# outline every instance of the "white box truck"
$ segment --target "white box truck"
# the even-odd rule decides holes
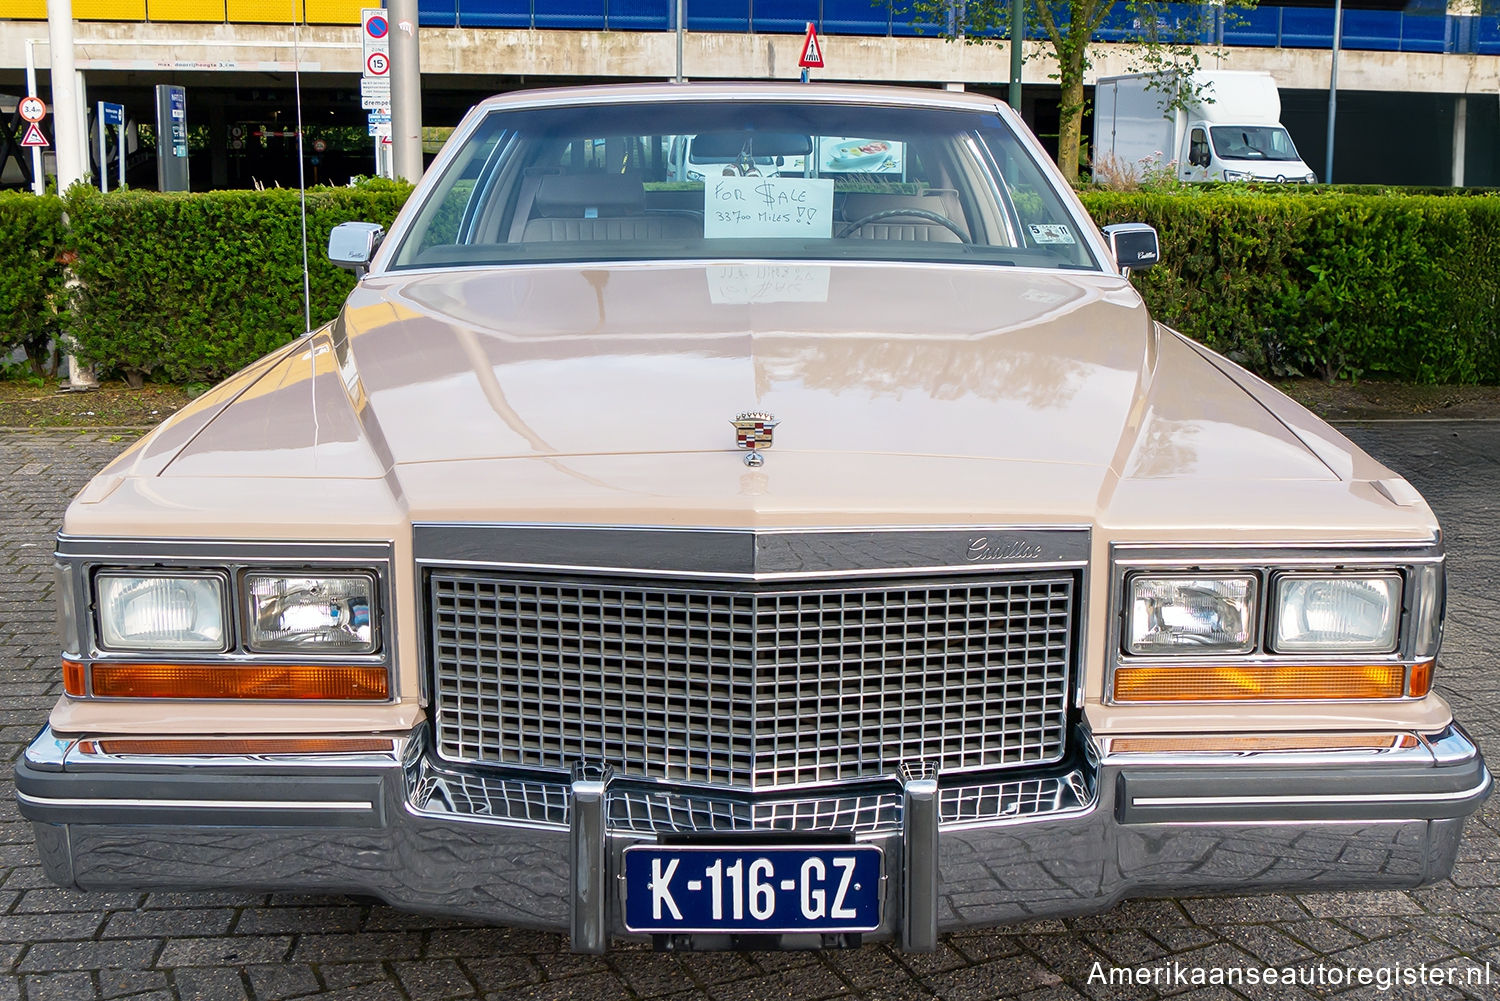
[[[1167,109],[1176,88],[1171,74],[1136,74],[1099,78],[1095,87],[1092,160],[1097,165],[1112,155],[1120,168],[1142,173],[1175,163],[1176,176],[1185,181],[1237,181],[1312,182],[1316,179],[1280,122],[1280,97],[1273,77],[1265,71],[1197,70],[1192,79],[1194,97],[1181,108]]]

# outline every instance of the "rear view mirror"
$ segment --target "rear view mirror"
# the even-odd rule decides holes
[[[383,227],[378,224],[365,222],[345,222],[334,227],[330,234],[327,253],[330,263],[354,271],[357,277],[363,277],[385,234]]]
[[[801,134],[750,132],[701,133],[693,138],[693,159],[702,162],[734,161],[743,156],[768,159],[777,156],[809,155],[812,151],[811,138]]]
[[[1160,257],[1158,234],[1152,226],[1141,223],[1124,223],[1104,227],[1103,232],[1122,274],[1128,276],[1131,272],[1147,269],[1159,262]]]

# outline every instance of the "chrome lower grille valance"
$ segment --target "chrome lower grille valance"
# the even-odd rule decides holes
[[[858,582],[683,584],[432,569],[426,578],[437,749],[449,761],[567,771],[582,765],[605,765],[626,776],[757,789],[878,776],[936,767],[944,772],[1047,763],[1062,758],[1075,641],[1074,622],[1078,577],[1073,571]]]

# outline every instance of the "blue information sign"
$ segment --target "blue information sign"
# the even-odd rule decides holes
[[[123,125],[125,122],[124,105],[100,102],[100,107],[103,117],[103,124],[111,126]]]

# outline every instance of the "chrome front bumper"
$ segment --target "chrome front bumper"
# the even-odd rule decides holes
[[[1163,741],[1102,739],[1075,729],[1072,756],[1057,767],[976,781],[966,776],[925,776],[775,795],[744,795],[641,783],[581,772],[568,784],[451,767],[432,758],[424,729],[388,739],[389,747],[330,753],[202,753],[109,753],[110,742],[40,733],[16,768],[17,802],[34,827],[43,863],[55,882],[84,889],[227,888],[370,893],[397,907],[570,933],[576,951],[601,952],[624,931],[622,851],[629,845],[673,840],[738,844],[795,833],[799,841],[879,845],[885,858],[880,928],[863,939],[893,939],[909,950],[933,949],[940,930],[1098,911],[1132,895],[1415,886],[1449,874],[1464,821],[1488,796],[1493,782],[1477,748],[1456,724],[1434,734],[1386,734],[1369,746],[1329,748],[1328,735],[1306,735],[1305,745],[1260,751],[1215,749],[1212,736],[1190,750],[1162,750]],[[734,945],[729,936],[658,936],[660,948],[720,948]],[[756,944],[787,947],[852,944],[860,937],[770,936]]]

